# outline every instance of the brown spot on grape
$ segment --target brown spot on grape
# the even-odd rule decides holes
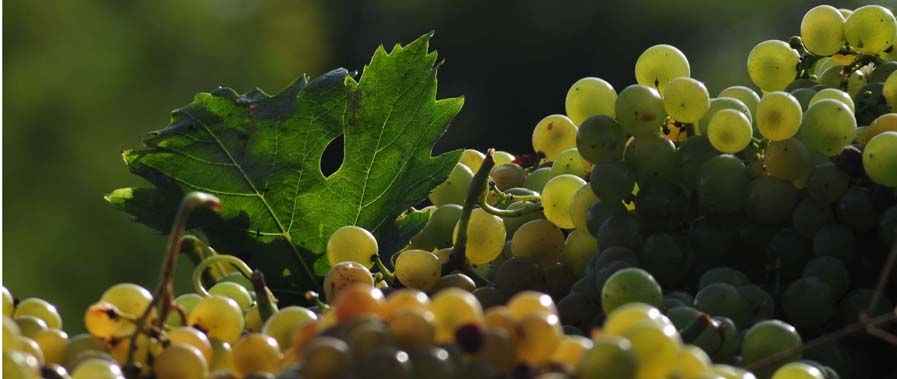
[[[552,130],[554,126],[553,127],[553,122],[551,123],[549,123],[547,127],[548,130]]]

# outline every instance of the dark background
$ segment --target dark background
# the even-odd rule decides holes
[[[111,284],[127,281],[155,288],[165,240],[142,225],[136,224],[104,202],[103,195],[116,188],[143,184],[141,179],[128,173],[119,156],[121,149],[138,147],[146,132],[167,126],[169,111],[188,103],[195,93],[225,85],[243,93],[257,86],[273,94],[303,72],[316,76],[338,66],[361,70],[380,43],[388,47],[436,30],[432,45],[446,61],[439,74],[439,97],[466,96],[466,105],[436,148],[437,152],[461,148],[496,148],[516,153],[530,151],[530,131],[543,116],[564,112],[564,97],[571,83],[584,76],[598,76],[610,82],[618,91],[634,82],[633,65],[641,51],[656,43],[674,44],[690,58],[693,77],[704,81],[713,96],[730,85],[750,85],[744,64],[751,46],[761,41],[798,35],[802,13],[819,2],[759,0],[747,1],[561,1],[407,0],[317,1],[205,0],[29,1],[3,1],[2,224],[2,283],[18,297],[40,296],[59,306],[68,331],[83,331],[82,312]],[[177,283],[179,293],[188,289],[190,265],[181,261]],[[866,2],[842,1],[833,5],[854,8]],[[893,8],[894,0],[879,3]]]

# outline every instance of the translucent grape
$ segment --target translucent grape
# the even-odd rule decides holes
[[[204,298],[190,311],[188,318],[188,324],[198,328],[203,331],[210,337],[218,338],[226,342],[233,342],[241,335],[244,325],[243,313],[235,301],[229,298],[218,295],[214,295]]]
[[[857,126],[853,113],[840,101],[825,98],[810,106],[804,114],[803,121],[800,129],[799,136],[809,150],[813,150],[828,156],[833,156],[839,153],[853,138]]]
[[[612,336],[623,336],[628,330],[646,320],[651,321],[660,326],[665,326],[671,323],[656,307],[640,302],[632,302],[621,305],[608,314],[602,328],[602,334]]]
[[[685,345],[679,350],[676,361],[677,361],[676,371],[680,377],[689,378],[697,378],[706,373],[710,368],[712,362],[703,349],[693,345]]]
[[[135,327],[133,323],[126,319],[121,317],[120,311],[111,303],[101,301],[93,304],[86,309],[84,317],[84,323],[88,332],[99,338],[107,339],[116,335],[125,336],[133,333]]]
[[[802,341],[800,336],[794,327],[784,322],[777,320],[766,320],[755,324],[744,334],[741,350],[744,364],[748,365],[770,356],[794,349],[802,346]],[[789,358],[786,362],[796,360],[800,358],[800,354],[798,353]],[[774,365],[767,371],[771,373],[778,366]]]
[[[620,92],[615,104],[616,115],[616,119],[627,133],[634,135],[641,135],[656,134],[660,131],[660,127],[666,118],[666,114],[664,109],[663,100],[658,92],[654,88],[643,85],[630,85]]]
[[[554,302],[550,296],[541,292],[528,290],[518,293],[511,297],[507,303],[507,308],[513,321],[517,321],[521,320],[530,313],[544,313],[557,315],[558,311]]]
[[[720,92],[717,97],[727,97],[736,99],[740,101],[749,109],[752,120],[756,120],[756,116],[757,108],[761,99],[757,92],[750,88],[743,86],[733,86],[725,89]]]
[[[839,89],[835,88],[825,88],[816,93],[811,99],[808,106],[811,106],[817,102],[826,99],[830,99],[839,101],[843,103],[853,113],[855,114],[854,101],[848,93]]]
[[[550,115],[540,120],[533,131],[532,138],[532,145],[535,152],[543,154],[546,161],[554,161],[559,154],[565,150],[576,147],[576,142],[577,126],[566,116],[554,114],[556,115]]]
[[[533,259],[543,267],[548,267],[557,263],[563,254],[565,237],[562,231],[553,223],[547,220],[541,219],[530,221],[518,228],[511,240],[511,251],[514,256],[520,256],[529,257]]]
[[[485,154],[477,150],[471,149],[464,149],[461,156],[459,162],[465,165],[473,172],[478,171],[481,165],[485,158]]]
[[[49,329],[36,334],[33,338],[40,348],[44,356],[44,360],[46,364],[63,364],[63,355],[68,338],[68,336],[64,331],[57,329]],[[7,341],[8,336],[4,335],[4,341]],[[4,321],[4,332],[7,323]]]
[[[22,300],[16,305],[13,317],[24,316],[33,316],[39,318],[45,322],[48,328],[59,329],[62,327],[62,320],[55,306],[54,306],[45,300],[33,297]]]
[[[474,264],[485,264],[495,259],[502,251],[506,237],[506,232],[504,223],[500,217],[490,214],[481,208],[477,208],[472,211],[467,230],[466,254],[469,261]],[[457,234],[458,224],[453,235],[453,241],[457,241]],[[575,177],[571,175],[566,176]]]
[[[120,367],[116,364],[103,359],[91,358],[80,363],[72,372],[72,379],[123,379],[124,377]],[[157,377],[161,379],[166,377],[157,373]],[[205,378],[205,376],[195,377],[193,378]],[[184,379],[193,379],[189,377],[184,377]]]
[[[630,342],[625,338],[606,335],[601,335],[593,340],[594,343],[592,348],[585,351],[582,356],[580,362],[579,378],[584,379],[624,379],[635,378],[635,374],[637,366],[636,358],[632,351]]]
[[[516,347],[518,361],[529,365],[536,366],[548,362],[551,358],[556,348],[560,343],[562,335],[560,321],[556,315],[542,312],[535,312],[533,313],[528,313],[519,320],[515,329],[514,339]]]
[[[189,314],[192,309],[202,298],[202,297],[195,293],[188,293],[177,296],[174,300],[175,303],[184,310],[185,314]],[[178,312],[171,312],[166,320],[166,325],[173,326],[181,326],[187,320],[182,320]]]
[[[570,210],[570,200],[575,192],[586,183],[583,179],[577,176],[568,174],[563,174],[553,178],[546,183],[542,193],[541,201],[546,219],[563,229],[573,229],[575,226],[571,217]]]
[[[345,288],[333,302],[333,311],[339,324],[354,320],[364,320],[372,318],[382,318],[386,316],[386,303],[382,291],[378,288],[363,284],[358,284]],[[295,310],[291,315],[278,319],[274,317],[283,312],[279,312],[267,320],[265,326],[276,327],[277,332],[269,331],[267,327],[262,332],[273,336],[281,343],[281,335],[285,342],[282,344],[288,349],[289,338],[292,331],[310,322],[317,317],[312,311],[297,306]]]
[[[867,143],[863,152],[863,166],[868,176],[875,182],[888,187],[897,187],[897,132],[891,131],[878,134]]]
[[[494,181],[497,188],[503,191],[513,187],[520,187],[524,184],[526,176],[526,172],[518,165],[514,163],[509,163],[498,166],[495,166],[490,173],[490,178]]]
[[[346,225],[334,231],[328,239],[326,251],[328,260],[331,265],[346,261],[351,261],[364,265],[370,269],[373,265],[372,257],[378,253],[378,246],[377,241],[373,235],[365,229],[354,225]]]
[[[555,363],[561,364],[567,368],[572,372],[577,372],[584,352],[592,348],[593,344],[592,340],[581,336],[571,335],[564,335],[554,352],[550,360]]]
[[[762,136],[772,141],[778,141],[790,138],[796,134],[799,130],[803,114],[801,106],[795,97],[786,92],[780,91],[775,91],[764,95],[757,105],[756,122],[758,130]]]
[[[868,128],[865,136],[866,142],[880,133],[887,131],[893,131],[897,132],[897,113],[887,113],[879,116],[872,121]]]
[[[662,296],[660,286],[656,281],[647,271],[636,268],[628,268],[619,271],[610,276],[601,291],[602,295],[602,309],[608,314],[615,309],[627,303],[634,302],[640,302],[657,307],[661,306],[662,302]]]
[[[645,86],[656,88],[661,95],[664,95],[666,85],[672,80],[679,77],[686,77],[690,76],[690,66],[686,57],[680,50],[673,46],[664,44],[659,44],[646,49],[638,58],[635,65],[635,75],[638,84]]]
[[[711,99],[709,108],[701,119],[698,124],[697,134],[702,135],[707,135],[709,128],[709,124],[715,114],[721,110],[730,109],[738,111],[742,113],[750,120],[752,120],[752,116],[749,108],[739,99],[727,97],[719,97],[717,98]]]
[[[710,97],[705,85],[700,81],[687,77],[679,77],[670,81],[666,86],[663,95],[663,100],[666,113],[675,120],[684,123],[697,123],[703,116],[709,108]]]
[[[751,142],[752,132],[751,124],[750,120],[741,113],[737,111],[729,109],[724,109],[715,114],[708,125],[708,137],[712,145],[718,150],[725,153],[735,153],[741,151]]]
[[[185,344],[177,343],[169,346],[154,360],[153,369],[156,378],[161,379],[205,379],[209,373],[208,364],[199,351],[195,347]]]
[[[843,28],[845,38],[850,45],[861,53],[873,55],[882,52],[894,43],[894,38],[897,33],[897,21],[890,10],[878,5],[867,5],[855,9],[844,21]]]
[[[574,194],[571,201],[570,208],[571,219],[576,229],[588,231],[587,220],[587,216],[589,209],[598,201],[598,197],[595,194],[590,185],[586,183],[577,190]]]
[[[635,175],[637,182],[642,185],[659,180],[671,180],[677,177],[679,172],[679,163],[676,156],[676,148],[672,141],[657,134],[649,135],[634,136],[627,141],[624,153],[624,159]]]
[[[584,179],[588,177],[592,167],[592,164],[584,158],[579,152],[577,148],[572,148],[564,151],[559,154],[551,167],[552,175],[556,176],[564,174],[570,174],[578,176]],[[521,170],[523,174],[523,181],[522,179],[517,187],[522,187],[525,182],[525,173]]]
[[[585,267],[592,256],[598,253],[598,248],[597,241],[593,235],[586,229],[577,228],[570,233],[565,240],[565,246],[562,258],[562,262],[572,269],[577,276],[582,276],[585,271]]]
[[[438,257],[434,254],[423,250],[412,249],[400,252],[396,259],[395,266],[395,273],[400,283],[407,287],[427,291],[434,287],[441,276],[441,264]]]
[[[237,302],[241,309],[248,310],[252,303],[252,298],[249,291],[241,285],[233,282],[218,282],[208,290],[211,295],[221,295],[232,299]]]
[[[805,13],[800,26],[800,34],[807,50],[816,55],[823,56],[829,56],[836,53],[844,46],[845,38],[842,25],[845,19],[837,9],[828,5],[820,5],[809,10]]]
[[[824,379],[825,377],[820,370],[813,366],[802,362],[792,362],[787,364],[786,364],[776,370],[771,379]]]
[[[110,303],[116,306],[119,311],[125,314],[135,317],[140,317],[152,301],[152,294],[144,288],[138,285],[130,283],[121,283],[112,286],[101,295],[100,300]]]
[[[785,42],[776,40],[767,40],[753,47],[748,56],[747,66],[750,78],[757,86],[766,91],[777,91],[782,90],[797,77],[797,65],[800,59],[800,55]]]
[[[524,184],[525,189],[526,188],[540,193],[543,189],[545,184],[549,180],[554,177],[550,167],[543,167],[537,169],[530,172]],[[622,157],[622,148],[620,154]]]
[[[14,304],[14,300],[11,294],[8,289],[4,286],[0,286],[0,289],[2,293],[2,310],[3,316],[8,317],[13,317],[14,310],[15,306]],[[622,147],[622,142],[620,146]],[[622,148],[621,151],[622,154]]]
[[[508,152],[504,151],[496,150],[493,154],[496,166],[504,164],[511,163],[515,160],[515,156]]]
[[[575,82],[567,92],[565,103],[566,113],[575,125],[581,125],[584,120],[596,115],[604,115],[613,118],[615,114],[614,106],[617,94],[612,85],[602,79],[593,77],[585,77]]]
[[[606,115],[598,115],[589,118],[582,122],[577,131],[576,138],[576,147],[584,159],[594,164],[607,160],[618,160],[622,159],[623,149],[626,140],[624,131],[617,121],[611,117]]]
[[[232,346],[232,362],[235,372],[238,376],[243,377],[251,373],[259,372],[276,373],[280,370],[282,355],[280,349],[276,340],[268,335],[257,333],[248,333],[239,338]]]
[[[474,174],[472,170],[462,163],[459,162],[451,172],[444,182],[432,189],[428,195],[428,199],[437,207],[446,204],[462,204],[466,196],[469,186]]]
[[[678,353],[682,343],[676,330],[672,325],[660,326],[650,321],[642,321],[629,329],[623,336],[630,341],[632,351],[638,363],[636,370],[636,379],[646,379],[667,377],[672,372],[676,365]]]
[[[444,248],[452,246],[453,242],[453,231],[462,213],[462,207],[458,204],[446,204],[437,207],[431,215],[429,220],[425,228],[432,237],[433,242],[436,248]]]

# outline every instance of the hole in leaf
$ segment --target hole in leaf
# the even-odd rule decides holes
[[[342,163],[344,158],[344,136],[341,134],[328,144],[324,151],[321,159],[320,168],[324,176],[328,177],[338,169]]]

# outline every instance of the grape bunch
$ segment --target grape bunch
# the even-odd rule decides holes
[[[322,293],[307,292],[308,305],[279,304],[260,276],[235,257],[219,254],[194,237],[172,233],[172,240],[190,244],[196,268],[193,276],[195,293],[171,294],[171,263],[179,251],[170,250],[161,286],[155,293],[130,282],[112,285],[83,314],[87,333],[68,336],[52,303],[36,298],[16,299],[3,287],[3,378],[142,378],[362,378],[801,379],[874,378],[897,376],[894,302],[897,286],[889,277],[897,257],[897,42],[897,21],[889,9],[872,4],[851,10],[822,5],[808,10],[800,24],[798,37],[760,42],[747,55],[747,70],[755,88],[734,85],[711,97],[706,85],[691,75],[690,62],[678,48],[663,44],[648,48],[635,60],[635,83],[618,91],[604,79],[589,77],[576,81],[566,93],[564,114],[550,114],[537,122],[532,133],[533,154],[466,149],[447,180],[429,192],[428,223],[398,252],[383,251],[372,232],[349,224],[330,235],[325,252],[331,269],[323,280]],[[210,195],[190,194],[184,204],[216,206]]]

